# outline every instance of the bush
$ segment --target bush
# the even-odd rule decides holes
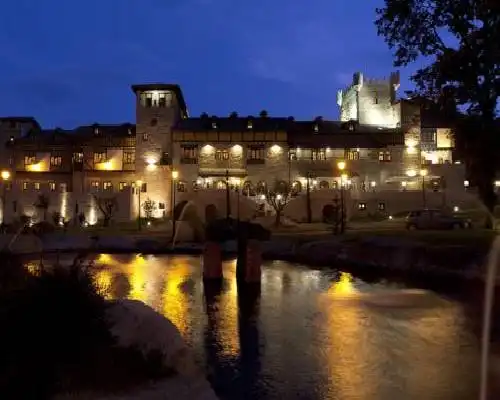
[[[70,267],[55,267],[48,271],[42,269],[38,275],[30,274],[23,266],[20,260],[11,254],[3,254],[0,274],[0,348],[0,398],[40,399],[52,397],[55,393],[63,391],[122,389],[128,386],[164,376],[170,373],[163,368],[158,354],[153,353],[145,357],[135,348],[120,348],[116,346],[105,317],[107,304],[94,282],[92,274],[77,261]]]

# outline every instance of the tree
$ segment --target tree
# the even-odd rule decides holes
[[[118,203],[116,197],[99,197],[94,196],[95,201],[99,209],[103,216],[103,226],[105,227],[109,226],[109,224],[114,214],[118,207]]]
[[[291,192],[290,188],[288,184],[282,181],[275,183],[271,190],[266,188],[265,196],[267,201],[273,208],[275,212],[275,226],[279,226],[281,223],[281,219],[283,211],[285,207],[291,199]]]
[[[492,0],[385,0],[385,7],[376,10],[377,16],[376,24],[379,35],[383,36],[390,48],[395,50],[394,66],[405,66],[421,58],[426,58],[428,64],[416,72],[411,79],[417,84],[414,93],[430,99],[442,110],[452,111],[454,103],[467,109],[463,117],[457,113],[457,122],[455,128],[455,137],[469,163],[475,166],[471,171],[471,183],[477,186],[481,198],[487,208],[491,211],[495,204],[495,195],[493,191],[493,182],[497,166],[495,152],[499,143],[495,121],[497,104],[500,92],[500,13],[494,9],[496,2]]]
[[[42,194],[39,194],[34,204],[35,208],[43,213],[43,220],[46,221],[47,219],[47,212],[50,204],[50,200],[49,199],[46,195]]]
[[[142,205],[146,221],[147,220],[152,220],[154,212],[157,208],[156,202],[148,198],[149,199],[146,199]]]

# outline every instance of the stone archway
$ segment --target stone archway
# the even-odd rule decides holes
[[[267,185],[265,181],[261,181],[257,183],[256,190],[258,194],[264,194],[266,191]]]
[[[254,195],[254,192],[252,182],[247,180],[247,181],[244,182],[242,186],[242,194],[248,196]]]
[[[324,180],[323,180],[319,182],[319,188],[322,189],[329,189],[329,182]]]
[[[217,181],[216,181],[215,185],[216,189],[221,190],[225,190],[226,188],[226,182],[223,180],[219,180]]]
[[[208,223],[217,219],[218,215],[218,211],[216,206],[214,204],[210,204],[205,207],[205,222]]]

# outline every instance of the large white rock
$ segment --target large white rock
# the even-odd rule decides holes
[[[145,353],[153,349],[162,351],[164,365],[175,369],[178,375],[147,385],[138,388],[125,394],[113,395],[100,395],[89,393],[66,394],[57,396],[55,400],[181,400],[185,399],[194,400],[217,400],[217,397],[202,372],[196,365],[188,347],[175,326],[167,319],[140,301],[132,300],[118,300],[112,302],[107,312],[107,317],[112,324],[112,332],[116,337],[119,345],[124,346],[135,345]]]

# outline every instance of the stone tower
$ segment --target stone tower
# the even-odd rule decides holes
[[[171,166],[172,152],[172,127],[181,119],[187,117],[187,111],[181,89],[178,85],[168,84],[143,84],[131,86],[136,96],[136,151],[135,155],[136,179],[142,181],[141,204],[148,199],[154,200],[157,206],[156,216],[160,217],[171,211],[172,170]],[[141,213],[144,212],[141,205]]]
[[[353,76],[352,84],[346,89],[338,93],[337,103],[340,107],[340,117],[341,121],[355,120],[364,125],[370,125],[386,127],[395,127],[398,121],[393,106],[400,80],[398,71],[391,74],[389,79],[366,79],[362,73],[356,72]]]

